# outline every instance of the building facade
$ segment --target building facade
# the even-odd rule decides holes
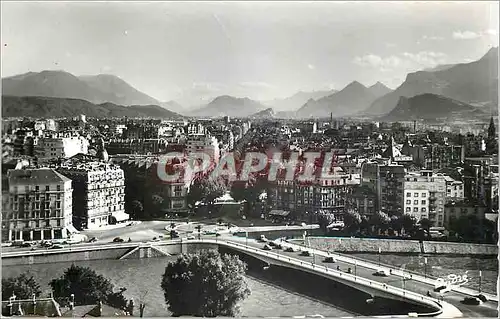
[[[20,240],[28,241],[37,240],[49,240],[66,238],[76,231],[72,225],[72,185],[71,180],[52,169],[46,168],[42,169],[17,169],[8,171],[8,204],[2,214],[3,232],[7,232],[6,241]]]
[[[130,217],[125,213],[124,204],[124,196],[125,182],[123,170],[117,165],[100,162],[94,162],[78,163],[70,162],[63,165],[57,170],[72,180],[73,188],[73,213],[74,225],[79,229],[94,229],[114,223],[127,221]]]
[[[405,202],[405,206],[404,207],[405,213],[414,216],[417,220],[421,220],[423,218],[428,218],[434,226],[442,227],[444,224],[444,209],[446,193],[446,183],[445,176],[441,174],[435,174],[431,171],[422,171],[418,173],[411,173],[406,175],[404,184]]]

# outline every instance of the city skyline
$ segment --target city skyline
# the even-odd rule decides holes
[[[198,3],[23,3],[3,2],[2,7],[2,78],[31,71],[62,70],[78,75],[106,73],[116,75],[141,91],[161,101],[213,97],[225,94],[261,100],[266,100],[292,95],[298,91],[340,89],[355,80],[369,86],[379,81],[392,88],[399,86],[408,73],[450,63],[463,63],[478,59],[494,46],[498,46],[498,2],[466,3],[304,3],[247,2],[235,3],[208,2]]]

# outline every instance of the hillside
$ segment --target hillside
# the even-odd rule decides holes
[[[272,108],[268,108],[268,109],[263,110],[256,113],[250,116],[251,119],[263,119],[274,118],[276,114]]]
[[[321,98],[316,101],[311,99],[298,110],[296,115],[298,118],[321,117],[329,117],[332,112],[334,117],[338,117],[351,115],[364,109],[372,103],[377,97],[377,96],[372,93],[370,89],[355,80],[340,91],[325,97]]]
[[[248,98],[238,98],[226,95],[217,97],[205,106],[196,110],[192,111],[188,114],[193,116],[212,117],[219,117],[223,116],[238,117],[247,117],[255,113],[266,109],[266,107],[260,103],[256,101],[252,100]]]
[[[410,97],[421,94],[430,93],[440,95],[474,105],[491,105],[496,106],[498,103],[498,48],[492,48],[488,53],[479,60],[474,62],[454,65],[448,68],[439,68],[435,71],[420,71],[408,74],[407,78],[396,90],[381,97],[372,103],[363,113],[367,115],[381,115],[389,113],[397,104],[401,96]]]
[[[392,90],[380,82],[378,82],[368,88],[369,91],[377,98],[382,96],[391,92]]]
[[[422,119],[427,120],[434,120],[440,118],[444,118],[448,119],[455,118],[471,118],[480,115],[481,111],[474,107],[468,104],[442,96],[428,93],[409,98],[401,96],[395,108],[385,116],[383,118],[384,120],[393,121],[399,121],[418,120]]]
[[[72,117],[83,114],[89,117],[103,118],[106,117],[141,117],[164,118],[181,118],[182,116],[156,105],[138,106],[134,106],[126,107],[107,102],[100,104],[94,104],[85,100],[79,99],[40,97],[28,97],[2,96],[2,117],[23,117],[46,118]]]
[[[60,98],[82,99],[94,103],[101,103],[108,102],[120,105],[141,105],[160,104],[157,100],[139,91],[121,79],[113,75],[102,74],[93,76],[83,76],[77,77],[70,73],[63,71],[44,71],[40,72],[31,72],[2,79],[2,95],[21,96],[55,97]]]

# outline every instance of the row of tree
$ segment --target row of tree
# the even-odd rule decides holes
[[[236,256],[226,254],[222,255],[212,249],[195,254],[182,255],[175,261],[168,264],[162,277],[161,285],[166,303],[173,316],[180,316],[184,315],[205,317],[228,316],[235,316],[239,313],[238,303],[247,297],[251,293],[244,278],[246,265]],[[74,305],[84,305],[95,304],[100,301],[111,306],[133,314],[133,302],[128,302],[123,294],[126,289],[122,288],[116,291],[110,281],[90,268],[71,265],[60,278],[53,279],[50,284],[54,298],[61,304],[65,305],[70,302],[70,296],[74,295]],[[15,278],[2,278],[2,300],[7,300],[14,294],[18,300],[32,299],[33,295],[39,297],[43,291],[33,276],[28,273],[23,273]],[[140,305],[140,315],[142,318],[146,303],[142,301]]]

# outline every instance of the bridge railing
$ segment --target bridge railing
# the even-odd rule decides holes
[[[284,261],[290,264],[302,267],[306,269],[310,272],[318,272],[329,276],[351,281],[365,286],[371,288],[387,292],[387,293],[428,305],[432,308],[437,309],[435,312],[418,314],[418,316],[437,316],[443,312],[442,302],[436,299],[406,290],[351,274],[332,269],[326,266],[318,265],[313,262],[304,261],[293,257],[281,255],[272,251],[265,251],[261,249],[233,242],[221,240],[217,241],[213,239],[196,239],[188,241],[190,242],[213,243],[245,251],[250,251],[262,256],[274,258],[278,260]]]
[[[379,263],[368,259],[356,256],[356,258],[338,252],[324,251],[320,249],[308,247],[302,243],[294,242],[289,243],[295,245],[302,247],[305,249],[327,252],[342,261],[353,264],[355,259],[357,264],[357,265],[373,269],[383,268],[390,269],[392,274],[403,277],[406,275],[410,275],[412,280],[416,280],[422,282],[432,285],[437,284],[437,277],[426,275],[425,276],[418,272],[405,269],[403,270],[397,267],[383,263]],[[481,293],[473,289],[461,286],[452,286],[452,291],[458,292],[467,295],[476,296]],[[481,292],[488,300],[498,302],[498,296],[489,293]]]

